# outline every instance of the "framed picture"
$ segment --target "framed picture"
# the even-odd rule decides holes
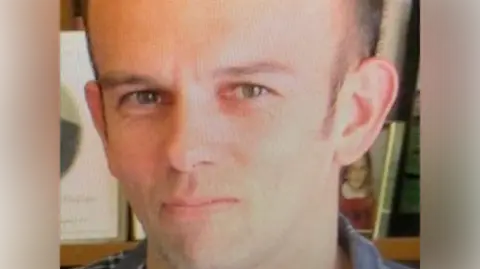
[[[61,36],[61,85],[60,89],[61,103],[60,123],[61,127],[61,141],[60,202],[61,240],[62,244],[85,242],[126,240],[126,221],[127,205],[121,195],[117,181],[109,171],[105,153],[101,140],[94,127],[84,96],[84,86],[88,80],[93,79],[93,71],[91,67],[86,45],[86,40],[83,32],[63,32]]]
[[[378,237],[385,228],[383,226],[390,210],[397,166],[400,153],[404,124],[400,122],[390,122],[385,124],[381,132],[372,147],[360,158],[349,165],[342,168],[339,181],[339,201],[340,213],[345,216],[349,220],[353,227],[363,234],[370,237]]]

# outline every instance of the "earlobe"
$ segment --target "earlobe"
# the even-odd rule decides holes
[[[96,130],[100,136],[105,148],[107,144],[106,141],[106,128],[103,105],[103,100],[100,88],[96,82],[97,81],[89,81],[85,86],[85,95],[87,104]]]
[[[351,76],[347,76],[347,80],[351,82],[345,81],[347,89],[343,92],[344,96],[340,97],[343,101],[342,107],[338,107],[338,111],[344,111],[343,120],[344,123],[339,134],[336,155],[336,160],[341,166],[350,164],[361,157],[371,147],[381,130],[397,97],[398,87],[398,76],[394,66],[388,62],[380,59],[372,58],[361,63],[358,68]]]

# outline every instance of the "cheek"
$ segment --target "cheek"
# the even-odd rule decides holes
[[[257,204],[259,217],[263,214],[280,217],[289,215],[298,212],[298,207],[304,206],[305,197],[312,197],[320,195],[328,181],[326,178],[330,172],[334,151],[332,145],[328,140],[322,140],[320,132],[323,122],[322,114],[310,114],[308,109],[303,110],[297,106],[295,111],[285,112],[283,118],[274,118],[269,122],[256,129],[254,133],[257,138],[254,143],[247,145],[241,148],[251,150],[251,165],[253,174],[250,181],[253,198]]]
[[[110,169],[113,175],[121,182],[121,186],[125,193],[126,197],[139,219],[145,220],[152,206],[157,204],[151,201],[157,198],[152,195],[152,190],[156,188],[158,179],[165,177],[164,173],[166,165],[165,157],[163,152],[165,132],[157,131],[162,129],[145,122],[134,122],[110,121],[108,125],[109,134],[107,152]]]
[[[255,156],[262,159],[260,163],[266,162],[274,167],[278,176],[281,174],[289,174],[293,177],[297,178],[309,174],[315,173],[319,171],[325,171],[324,166],[331,157],[333,150],[332,145],[327,138],[322,136],[322,128],[325,122],[325,119],[327,103],[325,97],[321,94],[315,94],[311,91],[306,91],[293,97],[280,109],[274,115],[270,121],[266,121],[264,125],[258,129],[264,131],[258,136],[262,138],[259,143],[254,147],[257,149]]]
[[[152,176],[159,167],[161,167],[164,159],[161,148],[163,147],[165,138],[165,131],[156,131],[163,129],[154,125],[150,122],[144,121],[126,121],[118,120],[108,122],[108,138],[107,153],[112,172],[120,181],[131,181],[146,180]]]
[[[335,182],[328,178],[331,161],[331,157],[326,147],[323,155],[319,156],[312,151],[312,146],[309,151],[299,143],[288,146],[272,148],[264,155],[259,154],[257,160],[259,164],[263,164],[250,179],[250,195],[251,203],[248,214],[252,227],[259,227],[260,238],[271,236],[276,237],[275,233],[286,230],[299,221],[301,222],[312,208],[321,208],[324,201],[319,203],[319,198],[324,199],[329,196],[324,193],[332,188],[327,188],[328,182]]]

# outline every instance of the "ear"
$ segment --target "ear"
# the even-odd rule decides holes
[[[334,130],[336,139],[336,147],[335,158],[338,165],[343,166],[351,163],[358,159],[369,150],[380,132],[391,109],[396,99],[398,90],[398,75],[393,65],[386,61],[375,58],[370,58],[361,63],[355,71],[347,74],[343,86],[338,94],[337,113]]]
[[[96,81],[89,81],[85,86],[85,95],[87,104],[96,130],[100,136],[105,148],[107,146],[106,131],[105,115],[104,114],[102,93],[100,88]]]

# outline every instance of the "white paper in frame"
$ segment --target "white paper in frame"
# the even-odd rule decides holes
[[[132,232],[134,241],[135,240],[142,240],[146,238],[146,235],[141,223],[135,215],[136,214],[132,214],[132,226],[133,230]]]
[[[86,242],[126,240],[127,205],[120,192],[117,180],[113,177],[109,171],[106,158],[101,141],[94,127],[84,96],[84,87],[87,81],[94,78],[86,44],[85,32],[81,31],[61,33],[61,66],[60,70],[61,84],[61,181],[60,193],[61,197],[61,240],[62,244]]]

